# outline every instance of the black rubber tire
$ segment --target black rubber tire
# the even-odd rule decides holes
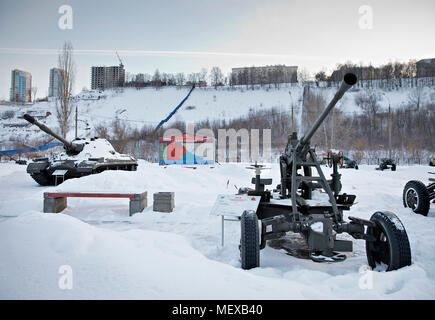
[[[414,213],[421,214],[427,217],[430,207],[430,196],[426,186],[421,181],[413,180],[406,183],[403,192],[403,203],[404,207],[408,207],[412,209]],[[413,204],[411,199],[408,198],[408,196],[412,196],[408,193],[414,193],[415,200],[418,204]]]
[[[391,167],[391,171],[396,171],[396,166],[394,163]]]
[[[255,268],[260,266],[260,246],[259,235],[258,218],[255,212],[251,210],[252,211],[244,211],[241,217],[241,236],[240,245],[241,265],[242,269],[248,270],[249,269]]]
[[[369,220],[375,222],[376,227],[368,227],[367,234],[375,236],[376,241],[366,241],[366,249],[367,259],[370,267],[374,269],[379,263],[384,263],[387,267],[386,271],[390,271],[399,269],[403,267],[411,265],[411,250],[409,240],[405,228],[397,216],[391,212],[375,212]]]

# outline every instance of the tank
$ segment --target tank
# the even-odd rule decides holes
[[[70,142],[59,136],[43,124],[39,122],[32,116],[26,114],[22,117],[32,124],[36,125],[43,131],[60,141],[63,145],[65,151],[54,155],[52,158],[37,158],[27,165],[27,171],[36,182],[43,186],[48,186],[60,183],[68,179],[81,177],[102,172],[106,170],[115,170],[136,171],[138,165],[137,161],[134,157],[116,152],[112,145],[106,139],[98,138],[77,138]]]

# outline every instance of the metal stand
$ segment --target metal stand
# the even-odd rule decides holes
[[[240,221],[240,217],[234,218],[225,218],[225,217],[223,214],[221,217],[221,246],[224,247],[224,243],[225,233],[224,229],[225,221]]]
[[[58,184],[58,177],[62,177],[62,182],[66,181],[65,180],[65,174],[69,171],[67,170],[55,170],[52,175],[55,176],[55,186],[59,185]]]

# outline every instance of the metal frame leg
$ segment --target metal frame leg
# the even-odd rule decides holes
[[[221,217],[222,222],[221,223],[221,246],[224,247],[224,222],[225,220],[223,214]]]

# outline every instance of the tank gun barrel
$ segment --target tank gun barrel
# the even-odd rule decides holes
[[[66,150],[70,151],[73,153],[78,153],[81,151],[82,147],[81,145],[78,145],[70,142],[66,140],[57,134],[53,132],[53,131],[43,124],[37,121],[35,118],[28,114],[24,114],[23,117],[26,121],[39,127],[41,130],[55,138],[64,144]]]
[[[300,141],[300,145],[305,145],[309,143],[312,137],[318,129],[330,112],[348,89],[352,87],[357,81],[356,75],[352,73],[347,73],[344,77],[343,81],[339,89],[335,94],[331,101],[322,113],[308,132]]]

